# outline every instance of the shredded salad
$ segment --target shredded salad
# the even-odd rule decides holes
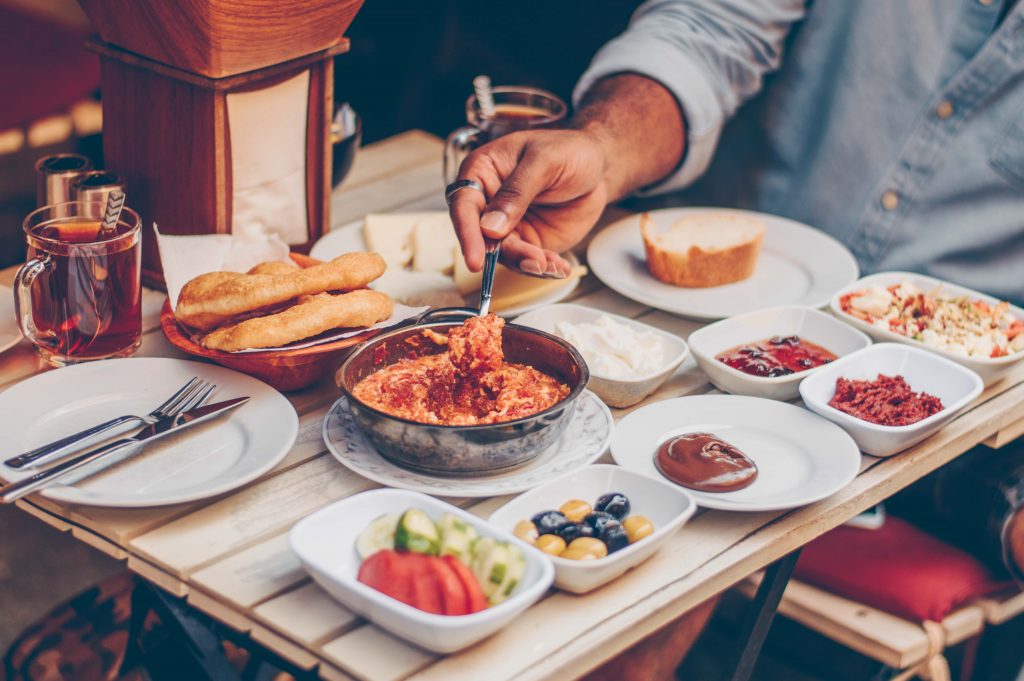
[[[904,281],[887,287],[871,286],[842,296],[839,303],[843,311],[880,329],[888,330],[921,342],[928,347],[971,358],[997,358],[1024,351],[1024,320],[1015,317],[1009,310],[1009,303],[1004,301],[993,306],[980,299],[972,299],[967,296],[943,296],[939,288],[925,294],[909,282]]]

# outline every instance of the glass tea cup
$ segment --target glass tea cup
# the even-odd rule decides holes
[[[104,232],[100,229],[104,203],[79,201],[45,206],[31,213],[24,219],[23,226],[28,247],[28,260],[17,272],[14,285],[17,320],[23,335],[35,345],[40,355],[51,365],[62,366],[90,360],[131,356],[139,346],[141,337],[141,221],[139,215],[127,207],[123,209],[115,229]]]
[[[446,185],[452,183],[457,177],[462,162],[474,149],[492,140],[515,131],[543,128],[556,127],[566,118],[567,104],[554,94],[541,89],[523,86],[499,86],[492,89],[496,115],[490,119],[482,119],[475,95],[471,95],[466,102],[466,117],[469,125],[456,130],[449,135],[446,141],[444,155],[444,177]]]

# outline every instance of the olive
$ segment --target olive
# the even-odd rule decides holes
[[[586,501],[577,499],[573,499],[564,503],[558,510],[570,521],[575,522],[579,522],[592,511],[591,505]]]
[[[600,536],[601,541],[606,545],[608,553],[613,553],[629,545],[629,538],[626,531],[620,523],[616,521],[614,524],[610,523],[606,525],[604,531]]]
[[[589,514],[584,518],[584,522],[593,528],[595,535],[600,535],[603,530],[605,525],[609,522],[617,522],[617,519],[612,514],[601,511],[596,511]]]
[[[632,515],[625,519],[622,523],[630,543],[634,543],[649,536],[653,533],[654,529],[653,523],[644,516],[636,515]]]
[[[535,515],[531,520],[536,526],[540,534],[554,534],[562,526],[569,522],[567,518],[559,511],[545,511]]]
[[[603,558],[608,554],[608,550],[605,544],[600,540],[590,537],[582,537],[571,542],[567,548],[561,553],[561,557],[580,560],[579,559]]]
[[[534,542],[534,546],[543,552],[555,556],[560,555],[566,548],[566,543],[560,536],[549,534],[545,534],[538,537],[538,539]]]
[[[528,520],[520,520],[515,526],[513,530],[513,534],[520,539],[530,544],[533,544],[539,536],[539,532],[535,524]]]
[[[619,520],[627,516],[630,510],[630,503],[627,497],[620,493],[614,492],[603,495],[599,497],[595,506],[595,510],[609,513]]]
[[[557,535],[569,543],[580,537],[593,537],[595,533],[593,528],[588,524],[580,522],[581,523],[568,523],[557,530]]]

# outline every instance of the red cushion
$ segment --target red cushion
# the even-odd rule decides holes
[[[889,517],[881,529],[875,530],[841,526],[810,543],[803,550],[794,573],[796,578],[835,594],[908,619],[940,621],[956,608],[976,598],[1005,588],[1008,582],[996,580],[984,565],[968,554],[935,538],[901,519]]]
[[[29,123],[44,116],[65,111],[73,104],[94,92],[99,86],[99,65],[97,56],[84,50],[82,36],[43,17],[6,6],[0,6],[0,103],[0,130]]]

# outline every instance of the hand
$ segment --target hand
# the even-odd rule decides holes
[[[533,273],[564,277],[570,273],[570,264],[558,254],[579,242],[595,224],[607,203],[609,192],[604,178],[605,156],[596,138],[586,132],[574,130],[516,132],[500,138],[474,151],[463,161],[458,178],[478,181],[483,186],[489,201],[479,191],[465,190],[457,192],[452,199],[450,212],[468,268],[475,272],[483,268],[484,238],[503,239],[501,258],[508,265]]]

